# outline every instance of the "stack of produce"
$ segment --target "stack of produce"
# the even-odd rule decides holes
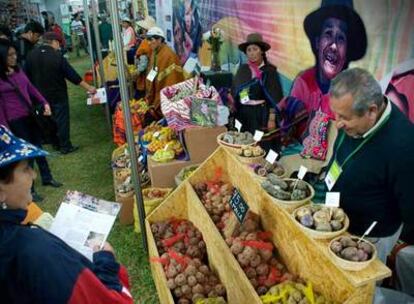
[[[293,275],[288,272],[284,265],[280,263],[276,257],[275,249],[270,240],[271,236],[271,232],[266,232],[260,229],[260,220],[259,216],[251,212],[249,212],[245,220],[241,226],[237,228],[232,237],[227,238],[226,242],[253,286],[259,295],[266,294],[270,288],[276,284],[284,281],[293,279]]]
[[[152,159],[158,162],[164,162],[169,161],[173,159],[183,153],[184,149],[179,140],[176,139],[175,133],[171,128],[167,127],[162,127],[156,124],[152,124],[145,129],[142,138],[144,142],[148,143],[147,150],[148,148],[149,153],[154,154]]]
[[[281,165],[276,162],[272,164],[266,161],[265,161],[261,164],[253,165],[252,167],[254,171],[258,176],[266,178],[268,174],[272,173],[273,174],[280,178],[284,176],[285,174],[285,170]]]
[[[209,298],[224,297],[226,292],[225,288],[220,282],[217,276],[211,271],[206,262],[206,247],[201,234],[194,226],[191,222],[184,220],[171,220],[167,222],[152,223],[151,229],[157,245],[158,251],[162,256],[157,261],[162,263],[167,279],[167,284],[169,288],[179,304],[195,303],[201,299]]]
[[[319,231],[326,232],[339,231],[344,227],[346,216],[344,211],[340,208],[329,208],[322,205],[312,205],[303,207],[295,211],[295,219],[305,227]]]
[[[286,281],[270,288],[269,292],[265,295],[261,297],[262,303],[267,304],[331,304],[335,303],[318,294],[313,290],[311,283],[306,284],[303,282]]]
[[[149,110],[149,106],[148,105],[143,98],[139,99],[140,100],[134,99],[130,100],[130,106],[131,114],[144,114]]]
[[[346,260],[356,262],[362,262],[370,260],[375,252],[375,248],[369,243],[363,240],[359,243],[354,239],[348,236],[343,236],[331,242],[330,249],[339,257]]]
[[[220,181],[209,181],[207,182],[201,182],[193,186],[201,201],[212,219],[217,228],[221,231],[225,228],[228,219],[231,211],[231,208],[229,204],[230,199],[234,190],[233,186],[231,184]]]
[[[243,132],[229,131],[222,135],[221,140],[226,143],[233,145],[241,145],[239,146],[246,145],[250,145],[255,143],[253,136],[250,132]]]
[[[311,195],[311,191],[308,184],[306,182],[299,180],[284,180],[280,179],[277,175],[271,173],[267,175],[266,180],[262,184],[263,189],[267,192],[272,196],[280,200],[289,201],[299,201],[305,199]]]
[[[113,154],[112,165],[113,169],[131,168],[131,164],[129,152],[127,144],[116,149]],[[140,149],[138,145],[135,146],[137,157],[140,157],[141,153]]]

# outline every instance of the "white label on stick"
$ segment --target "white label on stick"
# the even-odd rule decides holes
[[[143,159],[143,157],[141,154],[138,158],[138,160],[140,163]]]
[[[235,119],[235,127],[238,131],[239,133],[241,131],[242,125],[242,124],[239,120]]]
[[[364,235],[368,235],[376,225],[377,223],[377,221],[374,221],[364,234]]]
[[[262,137],[263,137],[264,133],[263,131],[256,130],[253,138],[254,140],[254,141],[258,142],[261,141]]]
[[[325,201],[325,205],[331,207],[339,207],[340,203],[340,193],[338,192],[327,192],[326,195]]]
[[[274,164],[277,159],[278,155],[278,153],[270,149],[266,157],[266,161],[270,163],[270,164]]]
[[[303,180],[303,179],[306,174],[308,169],[306,167],[302,166],[300,166],[299,171],[297,177],[298,175],[298,179]]]
[[[152,68],[150,72],[149,72],[147,76],[147,80],[150,80],[148,81],[153,82],[155,78],[157,75],[157,71],[153,69]]]

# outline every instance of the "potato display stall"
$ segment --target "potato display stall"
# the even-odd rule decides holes
[[[267,193],[262,188],[259,180],[254,178],[247,166],[239,162],[235,156],[221,147],[216,150],[213,154],[156,209],[146,218],[146,223],[150,258],[159,257],[156,244],[152,234],[150,224],[168,220],[172,218],[190,220],[202,234],[206,246],[210,268],[216,273],[226,289],[228,303],[239,304],[263,303],[251,284],[194,190],[193,185],[214,178],[217,168],[221,168],[222,175],[221,179],[230,183],[239,190],[251,211],[259,215],[262,227],[272,233],[271,240],[276,248],[279,258],[290,272],[311,283],[315,291],[338,303],[372,303],[375,286],[375,282],[391,275],[391,271],[378,260],[374,260],[368,267],[360,271],[354,272],[344,270],[338,267],[331,258],[328,249],[330,240],[322,240],[312,239],[304,230],[299,227],[290,213],[275,203]],[[161,264],[156,262],[151,262],[151,269],[161,303],[174,303],[173,296],[167,286],[167,280]]]

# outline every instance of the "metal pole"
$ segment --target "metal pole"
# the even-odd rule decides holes
[[[97,15],[98,13],[98,9],[96,0],[91,0],[92,10],[92,17],[93,25],[95,36],[96,48],[99,66],[99,74],[101,81],[101,86],[105,87],[106,82],[104,73],[103,64],[100,36],[98,25]],[[110,131],[112,130],[112,121],[108,101],[105,105],[105,112],[107,121]]]
[[[96,78],[96,74],[94,66],[93,50],[92,45],[91,33],[89,19],[89,11],[88,2],[87,0],[83,0],[84,11],[85,19],[87,34],[88,45],[91,62],[93,78],[95,87],[96,87],[97,83]]]
[[[132,126],[129,102],[129,97],[125,71],[123,51],[121,39],[121,35],[117,3],[117,1],[110,1],[110,10],[114,41],[114,48],[118,71],[118,78],[120,87],[121,99],[123,110],[126,133],[127,141],[131,159],[132,179],[135,191],[138,212],[140,221],[140,225],[144,249],[147,254],[148,252],[148,248],[145,223],[145,212],[140,179],[140,175],[138,171],[137,156],[135,148],[135,142]]]

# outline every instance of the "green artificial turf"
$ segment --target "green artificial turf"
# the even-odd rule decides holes
[[[54,178],[65,185],[58,189],[42,186],[39,177],[36,183],[36,191],[45,198],[39,205],[43,210],[55,214],[67,190],[76,190],[107,200],[114,200],[112,173],[110,165],[111,153],[115,147],[111,138],[111,133],[106,121],[104,110],[101,106],[86,106],[86,92],[80,87],[69,84],[69,88],[71,124],[71,139],[74,145],[80,145],[80,150],[67,155],[62,155],[56,152],[49,146],[44,146],[52,155],[48,158]],[[149,304],[158,303],[158,298],[152,278],[146,254],[143,249],[141,236],[133,232],[133,226],[121,226],[117,220],[108,239],[114,248],[119,261],[127,267],[130,276],[131,286],[131,291],[136,303]],[[86,70],[90,68],[89,56],[69,60],[82,77]]]

